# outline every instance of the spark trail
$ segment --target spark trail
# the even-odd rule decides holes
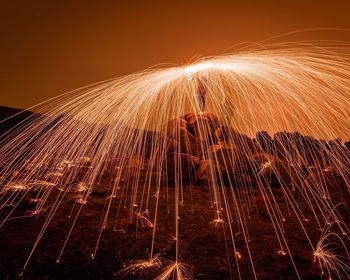
[[[280,185],[290,212],[297,218],[323,273],[350,275],[345,259],[337,260],[335,254],[327,254],[324,243],[329,235],[323,234],[316,248],[304,225],[306,219],[293,192],[298,191],[309,207],[319,228],[324,229],[331,219],[343,233],[348,231],[329,196],[330,191],[325,172],[311,172],[306,181],[302,168],[322,170],[330,169],[338,175],[349,190],[349,152],[340,141],[350,139],[350,47],[346,45],[319,47],[307,45],[290,45],[282,48],[249,51],[228,55],[206,58],[190,65],[149,70],[96,84],[67,93],[35,107],[39,115],[30,117],[2,136],[0,144],[0,209],[8,205],[14,206],[1,222],[0,227],[10,220],[16,208],[31,191],[36,190],[37,214],[46,208],[51,193],[59,191],[47,213],[45,222],[23,268],[26,269],[37,246],[67,195],[77,193],[76,200],[71,212],[72,223],[57,261],[59,262],[81,211],[105,173],[114,174],[107,195],[95,247],[90,257],[95,258],[103,232],[110,220],[111,209],[117,204],[115,227],[117,229],[120,208],[129,208],[130,221],[153,232],[149,260],[135,262],[138,270],[161,265],[154,248],[159,215],[168,215],[174,222],[175,258],[158,279],[187,279],[190,275],[180,259],[181,245],[181,208],[184,202],[184,189],[196,180],[193,170],[195,160],[207,163],[206,168],[211,202],[216,213],[207,225],[225,229],[226,243],[231,243],[235,250],[229,257],[235,261],[237,274],[241,279],[239,260],[242,256],[236,249],[236,231],[242,234],[251,264],[253,277],[258,278],[254,267],[254,252],[250,251],[247,206],[254,207],[253,188],[261,194],[280,249],[276,254],[289,256],[299,277],[283,228],[284,214],[274,198],[270,183],[272,174]],[[168,202],[167,209],[159,208],[160,201],[170,192],[174,194],[174,201]],[[272,143],[267,134],[259,134],[254,143],[246,140],[260,131],[265,131],[270,135],[276,134]],[[183,133],[190,122],[196,141]],[[250,173],[255,182],[240,178],[241,174]],[[205,87],[205,97],[198,98],[198,87]],[[196,159],[184,160],[184,154],[196,155]],[[150,209],[150,199],[156,199],[155,207]],[[281,168],[277,157],[288,163]],[[215,137],[220,137],[221,143],[214,145]],[[301,144],[299,135],[308,135]],[[190,182],[185,182],[185,174],[189,174]],[[326,141],[340,138],[331,145]]]

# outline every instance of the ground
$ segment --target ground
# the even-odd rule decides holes
[[[159,268],[132,270],[128,272],[126,265],[134,261],[147,259],[150,248],[153,228],[139,226],[136,232],[135,216],[130,224],[128,208],[120,211],[117,225],[115,217],[118,204],[112,204],[107,225],[102,234],[95,259],[91,258],[97,242],[102,214],[105,207],[108,181],[102,181],[90,195],[79,216],[59,263],[56,262],[60,251],[75,217],[74,213],[69,217],[72,210],[77,211],[80,205],[74,204],[77,194],[71,193],[66,195],[44,234],[21,278],[19,275],[26,260],[43,225],[46,216],[53,208],[49,206],[38,215],[30,216],[27,211],[33,206],[28,202],[18,207],[11,217],[18,217],[5,223],[1,229],[0,248],[0,279],[152,279],[161,273],[167,262],[174,260],[175,254],[173,203],[174,188],[169,189],[169,214],[165,197],[160,199],[159,214],[155,244],[155,251],[163,266]],[[203,186],[185,186],[184,191],[184,203],[180,210],[180,258],[186,264],[194,279],[238,279],[237,265],[234,256],[234,250],[228,236],[227,219],[225,224],[214,225],[215,211],[211,208],[208,187]],[[257,189],[252,190],[258,206],[249,210],[249,219],[247,223],[249,230],[249,244],[254,262],[256,274],[259,279],[298,279],[289,255],[292,255],[301,279],[321,279],[319,266],[313,260],[313,252],[302,231],[299,223],[293,214],[289,215],[282,189],[276,187],[273,192],[286,220],[283,224],[290,251],[283,255],[278,254],[279,248],[269,217],[260,202],[260,194]],[[238,263],[242,279],[253,279],[252,269],[244,240],[238,230],[235,234],[236,250],[239,254]],[[320,231],[307,205],[296,190],[292,195],[299,200],[298,204],[307,218],[303,223],[308,232],[312,241],[316,243],[320,235]],[[150,203],[150,220],[153,219],[156,198],[151,198]],[[51,206],[60,191],[55,189],[50,196]],[[349,222],[349,216],[342,205],[339,210]],[[2,212],[2,217],[11,210],[10,206]],[[35,192],[29,193],[27,197],[35,197]],[[233,217],[233,229],[237,228]],[[333,199],[338,199],[335,194]]]

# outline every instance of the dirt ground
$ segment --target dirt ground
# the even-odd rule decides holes
[[[121,209],[116,223],[116,215],[119,203],[112,203],[106,228],[102,232],[96,256],[92,260],[91,255],[94,251],[100,230],[101,219],[105,209],[108,193],[108,177],[90,194],[80,213],[59,263],[56,261],[81,204],[75,204],[76,194],[72,193],[66,194],[32,256],[22,276],[19,275],[48,214],[52,209],[54,201],[60,192],[56,189],[51,192],[45,210],[34,216],[28,215],[28,211],[34,209],[35,203],[29,203],[28,198],[37,196],[35,192],[30,192],[10,217],[14,218],[5,223],[0,230],[0,279],[153,279],[161,273],[166,265],[175,259],[174,222],[174,188],[168,188],[168,199],[161,193],[154,246],[154,251],[161,262],[161,266],[148,269],[138,269],[126,272],[126,265],[134,261],[147,259],[151,246],[153,228],[139,225],[136,230],[136,215],[130,223],[129,208]],[[184,186],[184,202],[180,210],[180,260],[186,264],[194,279],[240,279],[254,279],[246,244],[242,234],[237,226],[237,216],[232,216],[232,225],[236,250],[234,250],[229,232],[227,217],[223,215],[225,223],[216,225],[212,222],[215,217],[215,210],[211,207],[208,186]],[[294,213],[289,214],[287,204],[281,188],[273,188],[273,194],[286,220],[283,224],[285,235],[290,251],[284,255],[278,254],[280,248],[268,214],[261,202],[261,196],[258,189],[248,190],[257,204],[247,210],[247,226],[249,234],[249,244],[257,279],[297,279],[294,263],[301,279],[322,279],[320,269],[313,260],[313,252]],[[296,190],[293,195],[305,217],[303,224],[315,246],[320,236],[321,232],[306,202],[302,199],[302,195]],[[347,192],[336,191],[331,199],[335,201],[350,201]],[[346,222],[350,221],[347,205],[342,205],[337,209]],[[153,221],[156,198],[151,197],[149,219]],[[13,208],[9,207],[1,211],[1,221]],[[240,252],[236,263],[234,252]]]

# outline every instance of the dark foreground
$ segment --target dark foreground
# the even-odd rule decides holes
[[[168,260],[174,260],[175,251],[173,214],[167,214],[165,200],[161,200],[155,245],[155,252],[159,253],[159,258],[162,262],[163,267],[133,271],[127,274],[123,270],[125,265],[133,261],[146,259],[151,245],[152,228],[139,226],[136,233],[135,218],[130,224],[127,208],[122,211],[115,229],[115,216],[117,205],[112,206],[109,222],[102,235],[96,258],[91,258],[99,232],[99,225],[105,204],[105,192],[103,186],[97,191],[92,193],[78,218],[77,222],[60,262],[55,263],[74,218],[67,218],[74,204],[75,198],[68,195],[50,224],[22,277],[18,276],[26,260],[43,225],[45,216],[49,209],[35,216],[21,217],[28,214],[29,204],[18,209],[12,217],[19,217],[6,223],[1,230],[0,247],[0,279],[152,279],[161,273]],[[236,261],[232,256],[234,251],[228,235],[227,225],[213,225],[214,210],[210,208],[209,192],[204,185],[185,188],[185,202],[180,211],[181,258],[187,265],[195,279],[226,279],[238,277]],[[289,255],[292,255],[301,279],[321,279],[320,270],[313,261],[313,253],[295,216],[289,216],[284,197],[281,189],[275,189],[274,194],[279,205],[285,214],[286,220],[283,224],[290,251],[284,256],[278,254],[279,248],[271,223],[257,192],[254,193],[258,209],[250,211],[250,218],[248,222],[250,238],[249,244],[254,261],[256,274],[259,279],[298,279]],[[253,279],[253,274],[243,236],[236,232],[235,237],[237,249],[241,256],[238,260],[240,272],[242,279]],[[299,204],[307,219],[303,222],[312,241],[316,244],[321,233],[305,202]],[[349,222],[349,216],[345,211],[345,206],[338,209]],[[173,190],[169,189],[169,201],[173,201]],[[150,209],[154,209],[155,199],[151,200]],[[52,199],[58,194],[52,193]],[[295,198],[300,196],[295,192]],[[229,261],[227,254],[231,256]]]

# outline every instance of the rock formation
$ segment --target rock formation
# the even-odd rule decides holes
[[[266,131],[257,132],[255,140],[222,123],[215,115],[208,113],[195,114],[190,113],[178,118],[168,121],[159,133],[146,133],[144,137],[138,137],[142,143],[142,148],[136,159],[128,160],[127,173],[136,173],[135,170],[153,173],[161,174],[162,181],[166,181],[169,185],[180,184],[200,184],[234,186],[251,186],[257,183],[266,184],[275,187],[286,187],[298,184],[302,181],[312,180],[315,173],[325,173],[327,168],[332,169],[335,161],[329,155],[331,149],[333,157],[339,155],[338,163],[349,164],[349,142],[343,143],[338,139],[330,141],[318,140],[308,136],[304,136],[297,132],[278,132],[272,138]]]

